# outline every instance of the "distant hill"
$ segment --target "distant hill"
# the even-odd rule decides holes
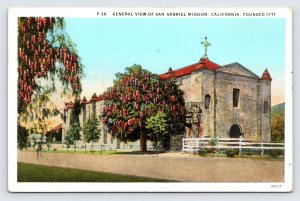
[[[284,117],[285,109],[285,102],[282,103],[277,105],[272,106],[271,109],[271,114],[272,116],[283,115]]]

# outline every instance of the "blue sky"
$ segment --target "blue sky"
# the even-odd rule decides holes
[[[165,18],[161,19],[157,18],[66,18],[66,30],[76,45],[85,67],[85,77],[82,82],[83,84],[83,94],[89,99],[94,92],[98,94],[103,92],[109,86],[111,86],[115,73],[123,71],[125,67],[135,64],[140,64],[145,68],[155,73],[165,73],[169,67],[177,69],[196,62],[204,55],[204,49],[201,43],[206,35],[211,45],[208,50],[209,59],[221,65],[238,62],[255,73],[260,76],[267,67],[273,79],[272,86],[272,103],[273,105],[284,101],[284,76],[285,54],[285,19],[278,19],[254,18],[250,19],[244,18],[216,18],[212,19],[196,18]]]

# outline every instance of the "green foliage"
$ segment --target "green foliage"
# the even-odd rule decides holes
[[[25,148],[27,148],[28,142],[28,133],[25,127],[23,127],[19,125],[18,126],[17,131],[18,137],[17,135],[18,148],[21,150]]]
[[[56,131],[51,131],[47,133],[47,142],[52,143],[58,143],[62,141],[61,136],[62,138],[61,133],[62,132]]]
[[[271,138],[273,142],[283,142],[284,140],[285,119],[284,116],[278,115],[277,116],[273,116],[271,119]]]
[[[84,137],[86,142],[90,143],[91,142],[97,142],[100,138],[100,134],[101,130],[99,128],[99,123],[95,115],[92,115],[87,121],[84,126],[84,131],[85,135]]]
[[[225,152],[227,156],[227,157],[234,158],[236,154],[237,156],[239,154],[239,151],[236,149],[227,149]]]
[[[242,154],[245,155],[251,156],[256,155],[261,155],[261,150],[255,149],[243,149]]]
[[[211,146],[211,150],[213,154],[213,158],[214,157],[215,151],[215,147],[218,143],[218,139],[219,138],[215,137],[210,139],[208,144]]]
[[[65,140],[69,142],[70,144],[74,144],[76,141],[81,140],[81,138],[80,134],[81,128],[79,124],[77,123],[73,123],[73,125],[71,125],[69,130],[67,131]]]
[[[67,132],[67,136],[69,137],[68,141],[74,143],[76,147],[76,141],[81,140],[81,138],[80,131],[82,130],[80,125],[79,116],[81,111],[81,107],[80,103],[78,99],[77,98],[74,104],[74,107],[71,113],[70,120],[70,128]]]
[[[107,130],[122,141],[134,141],[140,138],[141,142],[141,149],[146,151],[146,139],[151,137],[150,132],[146,127],[146,119],[160,112],[162,112],[166,114],[165,120],[168,125],[167,130],[169,135],[174,135],[184,132],[185,116],[185,106],[182,92],[173,80],[169,80],[161,81],[158,75],[153,74],[147,70],[143,69],[139,64],[126,68],[124,73],[117,73],[116,76],[113,87],[109,88],[104,94],[105,99],[107,100],[103,109],[103,121]]]
[[[74,105],[74,107],[71,112],[70,121],[70,125],[72,125],[76,123],[80,125],[80,121],[79,118],[81,111],[81,105],[79,100],[77,99],[76,98]]]
[[[285,103],[283,103],[276,105],[272,106],[271,110],[271,114],[272,116],[276,116],[281,115],[279,116],[284,116],[285,112]]]
[[[216,146],[218,143],[218,138],[216,137],[212,138],[209,140],[209,145],[212,146]]]
[[[154,115],[147,118],[146,121],[146,128],[148,129],[149,133],[149,139],[155,142],[159,142],[158,141],[163,139],[164,137],[168,132],[167,116],[166,114],[162,112],[158,112],[158,113]]]
[[[167,116],[166,114],[162,112],[158,112],[158,113],[154,115],[147,118],[146,121],[146,128],[147,128],[149,132],[148,137],[150,140],[154,142],[154,145],[156,149],[157,152],[158,150],[158,142],[163,140],[166,134],[167,136],[168,132]]]
[[[285,116],[285,103],[281,103],[283,104],[279,104],[272,107],[271,126],[271,138],[272,142],[284,142]]]
[[[207,156],[208,150],[205,148],[203,148],[199,150],[198,153],[199,155],[204,157]]]
[[[75,144],[74,149],[76,149],[76,141],[81,140],[81,138],[80,131],[82,130],[80,125],[79,116],[81,111],[81,107],[80,103],[78,99],[76,99],[74,105],[74,107],[71,113],[70,120],[70,128],[66,133],[65,139],[67,143],[67,146],[71,144]]]
[[[68,130],[65,136],[65,143],[66,145],[70,145],[73,144],[74,140],[73,142],[72,136],[70,136]]]
[[[284,150],[275,149],[271,149],[269,150],[265,150],[264,154],[269,155],[273,158],[276,158],[281,155],[284,155]]]

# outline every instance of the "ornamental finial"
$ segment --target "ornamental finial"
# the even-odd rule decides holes
[[[203,57],[201,58],[206,59],[208,58],[207,51],[207,47],[212,45],[207,41],[207,37],[204,38],[206,39],[202,42],[201,43],[205,48],[205,53]]]

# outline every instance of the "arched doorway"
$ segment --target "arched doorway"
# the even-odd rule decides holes
[[[233,124],[230,129],[230,133],[228,134],[230,134],[230,138],[238,138],[242,135],[240,126],[236,124]]]

